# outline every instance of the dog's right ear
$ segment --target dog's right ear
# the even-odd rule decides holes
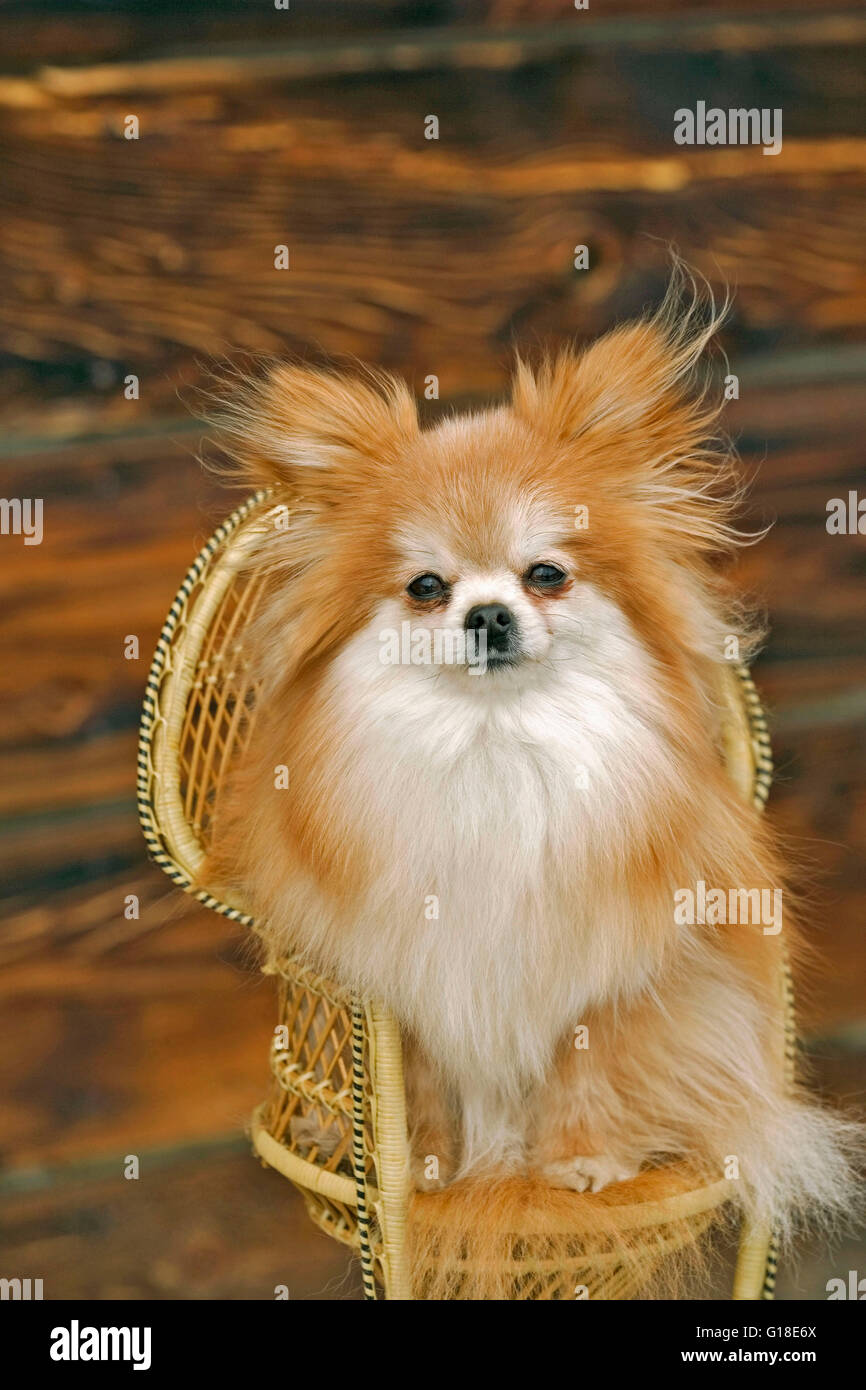
[[[363,376],[350,376],[308,367],[276,365],[266,376],[256,379],[243,378],[233,389],[221,390],[222,403],[215,420],[219,438],[233,462],[229,474],[245,484],[299,494],[312,503],[328,504],[365,485],[392,467],[406,443],[419,431],[416,404],[405,383],[384,373],[370,371]]]

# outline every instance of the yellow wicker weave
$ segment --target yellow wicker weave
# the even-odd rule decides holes
[[[313,1222],[360,1254],[366,1297],[411,1298],[405,1247],[410,1188],[401,1042],[397,1022],[377,1002],[351,999],[343,990],[287,957],[269,968],[278,978],[279,1018],[271,1050],[272,1093],[252,1118],[251,1134],[258,1155],[300,1188]],[[250,539],[268,512],[268,495],[259,492],[233,513],[208,542],[186,576],[165,622],[147,684],[140,737],[138,794],[141,823],[150,854],[178,886],[221,914],[256,929],[242,903],[226,903],[195,884],[206,853],[215,800],[234,758],[249,738],[255,711],[255,689],[244,658],[244,630],[260,599],[261,581],[245,565]],[[537,1229],[509,1234],[506,1274],[511,1297],[518,1299],[574,1299],[576,1286],[584,1286],[592,1299],[633,1297],[688,1230],[699,1235],[730,1191],[725,1181],[706,1186],[685,1185],[676,1195],[621,1208],[620,1216],[641,1243],[640,1279],[608,1250],[575,1232],[567,1238]],[[763,807],[773,775],[769,744],[758,695],[745,668],[732,668],[726,695],[726,756],[730,774],[744,797]],[[772,1298],[776,1255],[770,1231],[755,1229],[742,1233],[732,1296],[736,1299]],[[792,1076],[794,1039],[791,987],[787,967],[779,984],[785,996],[786,1031],[779,1041],[780,1065]],[[311,1136],[327,1140],[311,1148]]]

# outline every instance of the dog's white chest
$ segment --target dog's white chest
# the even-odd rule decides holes
[[[368,827],[378,871],[371,886],[352,974],[386,1001],[452,1075],[482,1074],[508,1091],[545,1073],[557,1040],[582,1023],[582,1011],[630,984],[631,965],[611,941],[627,922],[615,882],[600,876],[620,829],[626,764],[651,775],[653,750],[639,712],[593,675],[550,677],[543,690],[502,700],[495,689],[440,693],[429,679],[384,671],[371,681],[369,663],[353,668],[349,652],[339,689],[353,693],[342,790],[353,800],[352,815]]]

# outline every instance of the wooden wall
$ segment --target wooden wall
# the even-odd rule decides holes
[[[566,0],[293,1],[290,9],[198,1],[0,6],[0,392],[3,495],[45,498],[45,539],[39,547],[0,537],[0,838],[5,918],[0,944],[0,1156],[9,1190],[32,1189],[9,1248],[43,1252],[64,1292],[209,1296],[218,1287],[187,1274],[198,1226],[168,1273],[130,1273],[122,1253],[154,1212],[167,1242],[183,1224],[169,1177],[133,1219],[116,1193],[100,1204],[112,1257],[80,1277],[76,1251],[106,1248],[103,1227],[88,1235],[75,1182],[115,1183],[122,1154],[151,1153],[192,1192],[205,1153],[264,1241],[259,1171],[231,1144],[264,1085],[271,995],[247,965],[242,937],[206,911],[191,908],[146,861],[133,807],[134,745],[143,678],[163,616],[190,558],[228,504],[198,469],[199,429],[186,404],[214,356],[230,351],[350,354],[406,372],[419,389],[428,372],[439,375],[443,408],[503,392],[512,347],[587,338],[660,294],[669,242],[714,282],[737,290],[723,342],[742,387],[727,421],[755,478],[753,514],[776,523],[768,539],[741,560],[743,583],[767,605],[773,633],[756,671],[773,716],[779,772],[775,811],[809,862],[816,903],[811,932],[828,965],[802,1012],[825,1057],[862,1046],[866,1024],[863,849],[866,832],[866,618],[864,537],[827,535],[825,503],[863,484],[866,285],[862,249],[866,155],[863,90],[866,19],[856,5],[729,1],[724,14],[709,4],[612,0],[579,12]],[[673,110],[696,102],[783,108],[784,149],[775,159],[754,148],[686,149],[672,143]],[[311,1235],[318,1256],[296,1278],[315,1297],[346,1262]],[[253,1296],[272,1271],[265,1257],[252,1273],[226,1266],[221,1296]],[[212,1240],[231,1248],[232,1203],[210,1211]],[[143,904],[139,922],[124,921],[123,897],[135,891]],[[591,270],[573,269],[573,246],[589,245]],[[123,660],[125,635],[140,637],[141,660]],[[275,245],[290,247],[290,270],[274,270]],[[440,140],[424,140],[426,115],[439,116]],[[123,379],[139,376],[140,399],[124,399]],[[138,116],[140,139],[124,139],[124,119]]]

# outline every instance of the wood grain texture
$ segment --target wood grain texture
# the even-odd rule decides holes
[[[311,1300],[346,1301],[361,1299],[358,1271],[346,1248],[316,1231],[308,1219],[300,1196],[279,1174],[261,1167],[241,1145],[206,1147],[173,1156],[139,1150],[131,1133],[132,1150],[141,1157],[141,1176],[135,1181],[122,1178],[122,1156],[100,1174],[89,1177],[72,1173],[62,1185],[22,1194],[0,1227],[5,1268],[26,1271],[44,1280],[44,1299],[123,1300],[274,1300],[277,1285],[287,1286],[290,1302]]]
[[[202,362],[231,351],[352,354],[407,370],[419,384],[433,371],[448,395],[497,390],[511,343],[593,335],[617,316],[639,309],[661,291],[663,247],[670,242],[717,283],[726,278],[739,292],[726,346],[733,352],[858,341],[866,314],[859,230],[863,220],[866,149],[861,123],[864,32],[797,47],[784,23],[767,55],[744,52],[725,30],[698,56],[682,49],[681,22],[670,19],[661,55],[649,60],[626,30],[615,43],[565,52],[554,37],[553,57],[469,72],[443,58],[435,71],[351,76],[306,82],[282,74],[263,80],[250,57],[239,56],[230,91],[203,65],[193,87],[106,95],[52,96],[43,107],[0,106],[0,262],[6,271],[0,325],[8,356],[0,360],[0,403],[19,434],[69,434],[179,414],[176,393],[201,381]],[[673,111],[698,99],[726,104],[732,91],[743,104],[771,101],[784,106],[785,145],[779,158],[765,158],[757,148],[685,149],[672,144]],[[139,141],[123,139],[123,118],[132,108],[142,124]],[[139,402],[123,400],[123,380],[130,371],[141,378]],[[441,118],[440,141],[424,140],[423,119],[431,111]],[[590,246],[591,271],[574,271],[574,245]],[[289,247],[290,270],[274,269],[275,246]],[[207,55],[193,46],[185,62],[205,65]]]
[[[788,0],[762,0],[759,6],[744,0],[729,0],[721,7],[708,0],[599,0],[586,11],[576,12],[574,0],[292,0],[288,11],[272,5],[251,6],[234,0],[186,0],[181,8],[172,0],[152,0],[146,6],[133,0],[70,0],[47,7],[38,0],[17,0],[13,15],[0,9],[0,44],[9,68],[28,71],[37,63],[80,65],[85,62],[115,62],[192,49],[230,53],[282,43],[337,48],[347,39],[390,38],[417,44],[446,35],[465,42],[466,33],[488,34],[494,39],[518,31],[555,29],[560,44],[572,32],[583,38],[601,31],[620,42],[631,41],[645,29],[671,22],[727,33],[729,44],[744,43],[743,35],[761,24],[768,29],[848,16],[858,13],[857,0],[820,0],[808,10],[791,6]]]

